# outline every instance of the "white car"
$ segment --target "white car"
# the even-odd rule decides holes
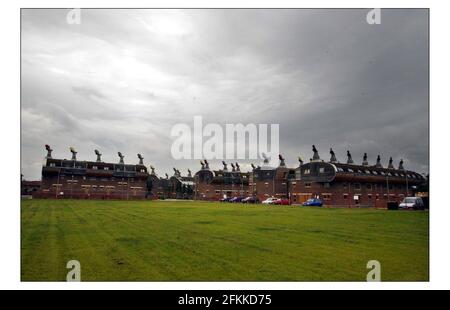
[[[424,205],[423,200],[419,197],[405,197],[401,203],[399,205],[399,209],[417,209],[421,210],[424,209]]]
[[[261,202],[263,203],[261,204],[275,204],[278,200],[279,199],[274,197],[270,197],[265,200]]]

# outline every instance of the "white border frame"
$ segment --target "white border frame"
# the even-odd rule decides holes
[[[447,86],[448,74],[445,69],[449,68],[449,47],[446,30],[450,22],[448,2],[444,1],[403,1],[399,0],[383,1],[261,1],[189,1],[146,1],[140,0],[118,1],[54,1],[19,1],[3,3],[0,12],[1,23],[2,53],[0,68],[1,81],[4,86],[0,94],[2,104],[1,123],[2,141],[0,154],[3,174],[0,182],[3,198],[0,208],[0,234],[1,238],[0,265],[0,289],[154,289],[159,290],[178,289],[182,290],[215,289],[247,289],[251,290],[264,289],[280,290],[287,289],[438,289],[449,288],[450,271],[447,266],[450,261],[450,248],[447,243],[450,232],[450,206],[446,197],[448,168],[444,161],[450,153],[446,135],[449,131],[448,121],[449,109],[445,104],[448,96]],[[382,282],[378,283],[352,282],[83,282],[77,283],[55,282],[20,282],[20,181],[20,71],[20,8],[37,8],[36,7],[59,8],[88,7],[123,8],[143,7],[148,8],[185,8],[258,7],[341,8],[363,7],[402,8],[430,8],[430,147],[432,151],[430,155],[431,194],[430,229],[430,282]]]

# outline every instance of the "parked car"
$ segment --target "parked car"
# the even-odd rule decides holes
[[[231,198],[229,197],[225,197],[219,200],[221,202],[230,202]]]
[[[279,205],[289,205],[290,203],[289,199],[282,198],[278,198],[274,204]]]
[[[275,204],[278,199],[279,198],[272,197],[267,198],[266,200],[262,201],[262,204]]]
[[[241,202],[243,198],[241,197],[234,197],[228,202],[237,203]]]
[[[256,203],[258,202],[256,198],[254,197],[250,196],[245,198],[242,200],[242,203]]]
[[[424,203],[421,197],[405,197],[401,203],[399,205],[399,209],[408,209],[423,210],[424,208]]]
[[[321,207],[323,204],[321,200],[316,198],[312,198],[310,199],[309,199],[303,203],[303,206],[317,206]]]

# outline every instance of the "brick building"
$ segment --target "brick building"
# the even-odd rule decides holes
[[[403,166],[403,160],[401,160],[397,169],[393,167],[393,161],[391,157],[387,167],[382,166],[379,154],[375,165],[370,165],[365,153],[361,164],[354,163],[351,154],[348,150],[346,163],[339,163],[334,152],[330,149],[330,160],[326,162],[320,159],[317,149],[313,146],[314,157],[308,163],[302,164],[296,169],[295,178],[290,180],[289,185],[290,199],[293,204],[301,203],[310,198],[320,198],[325,205],[350,207],[354,206],[367,207],[386,207],[387,201],[400,201],[406,196],[412,195],[412,189],[426,181],[421,174],[411,171],[405,170]]]
[[[257,198],[260,202],[270,197],[285,198],[289,198],[289,179],[293,177],[295,170],[286,167],[285,161],[281,154],[279,156],[279,163],[278,167],[273,167],[269,166],[269,159],[265,158],[262,166],[257,167],[253,166],[253,170],[250,176],[250,186],[252,195]]]
[[[182,176],[180,171],[173,167],[174,175],[169,178],[167,186],[168,186],[167,193],[168,191],[168,196],[165,198],[180,199],[193,199],[194,191],[194,178],[193,178],[190,170],[188,169],[188,176]]]
[[[70,148],[72,155],[71,159],[58,159],[52,158],[50,146],[46,145],[47,155],[42,170],[42,177],[41,188],[38,194],[33,196],[43,198],[62,198],[85,199],[145,199],[147,191],[147,179],[149,175],[143,161],[143,157],[138,153],[139,164],[125,164],[123,155],[119,152],[119,159],[118,163],[109,163],[101,161],[101,154],[95,149],[95,153],[97,157],[96,161],[79,161],[76,156],[77,152],[72,148]]]
[[[200,200],[218,200],[225,197],[236,197],[234,196],[245,197],[252,195],[249,186],[249,177],[250,173],[241,171],[238,163],[231,163],[231,170],[228,169],[228,164],[222,161],[223,168],[219,170],[211,170],[208,161],[201,161],[201,169],[195,174],[194,179],[195,184],[194,189],[194,198]]]

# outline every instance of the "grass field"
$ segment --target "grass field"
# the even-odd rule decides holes
[[[65,281],[67,271],[66,262],[75,259],[81,263],[81,281],[233,280],[276,281],[365,281],[367,272],[366,265],[369,260],[378,260],[381,264],[381,277],[383,281],[402,280],[428,281],[429,258],[428,212],[389,211],[368,209],[333,209],[284,206],[270,207],[259,205],[226,204],[202,202],[131,201],[22,200],[21,225],[21,271],[22,281]]]

